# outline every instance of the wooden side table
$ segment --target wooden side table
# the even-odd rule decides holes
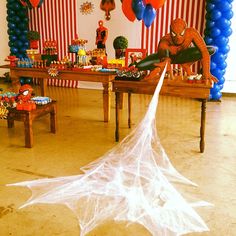
[[[205,148],[205,131],[206,109],[206,103],[208,98],[210,94],[211,84],[190,84],[185,81],[187,80],[181,80],[177,79],[173,80],[165,79],[163,85],[161,89],[160,94],[165,95],[181,97],[188,98],[193,98],[198,99],[202,102],[201,109],[200,136],[200,152],[203,153]],[[128,93],[128,123],[129,129],[131,126],[131,93],[142,94],[147,94],[152,95],[156,89],[157,81],[148,82],[146,81],[133,81],[115,80],[112,82],[113,88],[114,93],[115,91],[116,99],[116,121],[115,140],[119,142],[119,111],[123,93]]]
[[[33,146],[33,132],[32,125],[34,120],[39,117],[43,116],[47,114],[50,114],[50,130],[52,133],[56,133],[56,101],[53,101],[45,105],[37,105],[36,109],[31,111],[18,110],[14,109],[9,109],[9,111],[7,119],[8,124],[8,128],[12,128],[14,125],[14,121],[20,121],[24,122],[25,142],[25,147],[30,148]]]

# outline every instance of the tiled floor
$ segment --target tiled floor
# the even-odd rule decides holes
[[[114,139],[115,123],[114,94],[112,94],[111,120],[107,123],[103,123],[102,100],[102,92],[98,90],[76,89],[49,87],[49,95],[58,101],[58,131],[56,135],[49,132],[49,117],[43,117],[33,123],[34,136],[34,146],[31,150],[24,147],[24,135],[22,123],[16,122],[15,129],[8,129],[5,121],[0,119],[0,236],[52,236],[56,235],[65,236],[72,236],[79,235],[79,229],[76,218],[71,211],[64,206],[56,205],[36,205],[21,209],[17,209],[31,196],[29,189],[17,187],[5,187],[6,184],[22,181],[42,178],[75,175],[81,173],[79,168],[96,159],[117,144]],[[236,236],[236,97],[223,97],[221,102],[207,102],[206,131],[206,142],[205,153],[199,154],[200,101],[161,96],[157,116],[157,128],[162,143],[172,163],[182,174],[198,184],[198,188],[188,187],[184,190],[199,199],[207,200],[215,205],[211,208],[201,208],[197,210],[207,224],[211,231],[206,233],[192,234],[191,235]],[[116,223],[109,221],[93,230],[89,236],[149,236],[149,232],[141,226],[136,224],[130,224],[127,228],[124,223]],[[144,114],[150,100],[150,96],[133,95],[133,116],[132,121],[133,127],[138,123]],[[127,126],[127,108],[126,103],[121,113],[120,130],[121,139],[125,137],[130,131]],[[40,92],[37,86],[34,91]]]

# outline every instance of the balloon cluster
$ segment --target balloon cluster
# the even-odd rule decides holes
[[[143,20],[144,23],[146,27],[150,27],[150,26],[153,22],[156,16],[156,10],[164,5],[164,4],[166,0],[122,0],[122,10],[127,19],[133,22],[136,18],[139,20]]]
[[[39,8],[42,4],[44,0],[19,0],[24,7],[29,7],[30,9],[34,7],[38,7]]]
[[[15,56],[19,58],[27,56],[26,55],[26,49],[28,49],[29,43],[27,38],[28,26],[28,21],[27,10],[26,8],[22,6],[20,2],[15,0],[7,0],[7,12],[8,30],[9,40],[8,44],[10,48],[10,54]]]
[[[217,47],[216,53],[211,57],[211,72],[218,80],[218,82],[214,84],[213,88],[211,90],[210,99],[217,100],[221,98],[222,94],[220,91],[223,87],[225,80],[224,76],[227,65],[226,61],[227,55],[230,49],[228,44],[229,40],[229,36],[232,34],[231,23],[230,19],[231,19],[233,15],[232,6],[231,2],[234,0],[223,0],[225,1],[217,0],[207,0],[206,9],[207,12],[206,15],[205,42],[209,45],[213,45]]]

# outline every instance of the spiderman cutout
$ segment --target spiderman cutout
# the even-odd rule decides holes
[[[207,47],[203,39],[197,30],[192,27],[188,28],[186,22],[179,17],[171,22],[170,29],[170,33],[162,37],[158,45],[158,57],[161,62],[153,64],[157,67],[148,75],[147,79],[153,79],[159,73],[163,70],[166,63],[167,63],[167,70],[170,74],[171,72],[170,64],[172,64],[178,54],[183,51],[192,46],[192,44],[197,47],[201,54],[200,60],[202,67],[202,72],[203,78],[205,82],[212,81],[216,82],[218,81],[210,72],[210,55],[208,51]],[[194,74],[191,70],[191,65],[196,61],[192,61],[181,64],[184,71],[186,72],[187,76],[194,75]]]

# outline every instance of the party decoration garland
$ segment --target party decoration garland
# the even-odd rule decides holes
[[[164,4],[166,0],[123,0],[122,3],[122,10],[124,14],[128,20],[133,22],[136,18],[139,20],[143,20],[144,23],[146,27],[150,27],[150,26],[153,22],[156,16],[156,10],[164,5]]]
[[[222,97],[222,93],[220,91],[223,87],[225,80],[224,76],[227,65],[226,61],[227,55],[230,49],[228,44],[229,40],[229,36],[232,34],[231,23],[230,19],[231,19],[233,15],[232,6],[231,2],[234,0],[226,0],[222,1],[218,0],[207,0],[206,9],[207,13],[206,14],[206,20],[205,37],[204,39],[207,45],[215,45],[218,49],[216,53],[211,57],[211,73],[219,80],[214,85],[211,91],[210,99],[218,100]]]

